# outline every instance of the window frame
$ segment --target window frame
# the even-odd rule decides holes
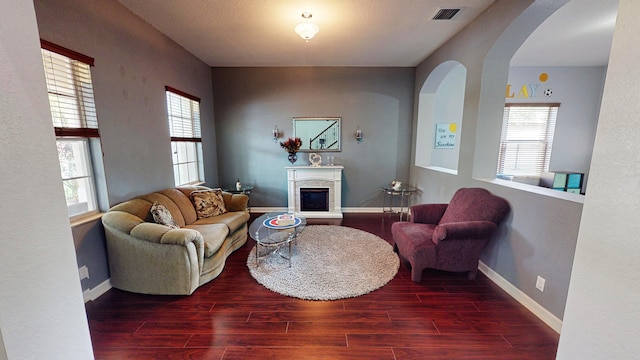
[[[174,175],[174,182],[175,186],[198,184],[204,183],[203,156],[202,145],[200,113],[200,105],[201,99],[195,96],[169,86],[165,86],[166,99],[167,103],[167,116],[171,142],[172,164]],[[174,109],[175,104],[178,108]]]
[[[65,191],[65,198],[71,223],[99,213],[99,206],[94,159],[91,142],[100,138],[98,124],[92,78],[90,69],[94,64],[94,59],[90,57],[41,39],[41,48],[43,67],[47,82],[47,91],[51,117],[54,127],[62,184]],[[72,211],[78,204],[70,203],[67,190],[67,183],[78,181],[86,181],[82,198],[86,200],[87,211]],[[65,142],[70,143],[78,143],[77,148],[80,159],[73,159],[67,163],[63,162],[60,145]],[[77,117],[71,126],[65,126],[64,121],[59,119],[66,112],[61,109],[66,105],[74,106]],[[68,166],[78,166],[82,171],[81,175],[69,175]],[[61,72],[54,70],[54,63],[58,65],[67,63]],[[57,56],[65,57],[64,61],[60,62]],[[50,86],[50,80],[56,85]],[[66,93],[60,90],[62,88],[66,89]],[[60,98],[66,99],[61,103]],[[57,100],[52,102],[52,97]],[[63,75],[66,70],[67,76]]]
[[[560,107],[560,103],[508,103],[504,106],[502,130],[501,134],[496,172],[498,178],[512,177],[521,178],[539,178],[544,172],[548,172],[556,126],[557,117]],[[534,121],[527,121],[523,118],[511,118],[512,113],[511,108],[520,108],[531,109],[535,108],[546,109],[547,116],[543,125],[536,125]],[[527,122],[533,129],[538,131],[540,136],[531,136],[507,139],[510,135],[509,128],[511,120],[520,121],[519,127],[526,126]],[[519,145],[542,148],[544,150],[526,150],[522,158],[525,160],[519,160],[517,155],[514,156],[511,152],[516,150],[507,149],[513,145],[517,145],[519,150]],[[511,167],[511,171],[505,171],[506,162],[509,158],[514,165]],[[520,130],[514,130],[515,133],[524,134],[530,134],[532,133]],[[534,169],[535,171],[526,172],[526,168]],[[528,110],[522,110],[523,113]]]

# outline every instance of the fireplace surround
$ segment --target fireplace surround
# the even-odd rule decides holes
[[[308,218],[342,218],[341,200],[342,174],[343,166],[337,165],[333,166],[297,166],[287,167],[288,193],[288,211],[294,213],[302,215]],[[320,210],[318,204],[303,207],[303,202],[307,200],[321,200],[321,196],[325,196],[326,206]],[[306,198],[303,200],[302,192],[307,192]]]

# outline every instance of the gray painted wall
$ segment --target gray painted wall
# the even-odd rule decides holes
[[[482,187],[509,200],[512,208],[511,215],[484,252],[481,260],[503,278],[558,318],[562,319],[565,305],[582,208],[581,202],[505,184],[494,181],[505,96],[505,88],[508,81],[509,61],[512,55],[531,32],[556,9],[561,6],[562,2],[537,1],[533,2],[525,1],[518,2],[499,0],[467,28],[451,40],[417,67],[415,98],[419,98],[419,91],[431,71],[446,60],[457,60],[467,67],[467,80],[461,138],[458,174],[454,175],[412,166],[412,181],[423,190],[422,202],[446,202],[459,187]],[[544,293],[536,290],[535,285],[537,274],[547,279]]]
[[[95,58],[95,66],[91,68],[104,160],[104,167],[109,196],[109,204],[113,205],[141,194],[174,186],[166,105],[165,84],[201,98],[201,116],[205,171],[205,181],[217,183],[217,159],[215,143],[215,125],[213,121],[213,101],[209,67],[115,1],[51,0],[35,0],[40,36],[44,39]]]
[[[102,144],[104,174],[108,191],[108,204],[101,207],[103,211],[110,206],[138,195],[174,186],[170,144],[166,107],[165,84],[201,98],[201,114],[205,175],[207,183],[217,183],[217,159],[213,113],[213,98],[209,67],[115,1],[49,0],[35,0],[35,6],[40,37],[47,40],[94,58],[95,66],[91,68]],[[91,277],[82,281],[83,290],[94,288],[109,278],[105,241],[101,223],[97,220],[75,227],[73,233],[77,256],[78,267],[87,265]]]
[[[106,256],[106,242],[102,223],[99,219],[72,227],[72,232],[76,254],[78,268],[82,266],[87,266],[89,273],[89,278],[81,280],[81,285],[83,290],[93,289],[111,277],[110,276],[108,260]]]
[[[287,207],[287,187],[285,167],[291,165],[287,160],[287,153],[271,138],[272,130],[276,124],[283,134],[281,141],[292,135],[292,117],[309,117],[334,116],[342,118],[342,151],[333,153],[322,152],[321,156],[335,155],[335,163],[344,165],[342,196],[342,207],[382,207],[382,195],[380,186],[395,180],[407,181],[410,150],[411,117],[413,105],[414,68],[388,68],[298,67],[292,68],[212,68],[220,181],[220,185],[233,184],[239,177],[242,183],[256,187],[251,197],[251,205],[261,207]],[[308,153],[299,153],[296,165],[309,165]],[[359,143],[353,137],[357,126],[364,132],[364,140]]]

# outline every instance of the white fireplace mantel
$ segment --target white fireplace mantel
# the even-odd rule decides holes
[[[340,165],[332,165],[328,166],[298,166],[286,167],[288,184],[288,211],[297,214],[302,215],[308,218],[342,218],[341,196],[342,180],[342,171],[344,167]],[[328,211],[301,211],[300,188],[327,188],[329,191],[329,207]]]

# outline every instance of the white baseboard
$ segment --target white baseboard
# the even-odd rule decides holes
[[[381,207],[345,207],[347,208],[342,208],[343,213],[381,213],[383,212]]]
[[[496,272],[481,261],[479,262],[479,270],[497,285],[505,291],[512,297],[544,322],[559,334],[561,331],[562,325],[562,321],[528,296],[509,282]]]
[[[288,211],[288,207],[276,208],[278,207],[258,207],[252,206],[250,210],[251,213],[260,213],[279,212],[286,212]]]
[[[91,289],[84,290],[83,293],[84,302],[87,303],[87,302],[92,301],[96,299],[105,293],[112,288],[112,287],[110,283],[110,279],[108,279],[103,282],[95,287]]]

